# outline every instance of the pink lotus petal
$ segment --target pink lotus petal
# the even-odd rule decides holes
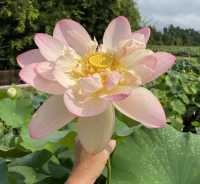
[[[154,54],[153,51],[146,49],[136,49],[136,50],[127,56],[123,57],[120,61],[121,66],[125,69],[130,69],[139,64],[143,64],[149,60],[153,55]]]
[[[114,46],[118,46],[118,44],[122,39],[125,40],[131,38],[131,28],[129,22],[125,17],[121,16],[120,16],[116,18],[108,25],[108,26],[104,34],[103,39],[103,44],[102,51],[105,52],[106,52],[107,48],[116,45]]]
[[[116,87],[118,83],[121,76],[118,72],[113,72],[113,73],[107,76],[107,80],[105,85],[107,90],[111,90]]]
[[[157,59],[153,56],[150,56],[146,57],[146,60],[143,64],[147,65],[145,66],[147,67],[153,70],[154,70],[157,64]]]
[[[46,60],[41,54],[39,49],[32,49],[34,50],[30,50],[21,54],[16,58],[18,63],[20,66],[22,68],[32,63],[38,63]]]
[[[56,60],[61,54],[61,50],[63,46],[65,46],[62,42],[55,38],[47,34],[39,33],[35,35],[35,42],[38,47],[39,47],[41,54],[47,59],[45,60],[52,61],[56,61]]]
[[[127,97],[131,95],[132,89],[132,88],[125,86],[118,86],[116,87],[110,91],[104,90],[103,89],[99,97],[100,98],[111,101],[118,101],[126,99]]]
[[[62,86],[56,81],[52,81],[45,79],[39,75],[35,69],[37,63],[33,63],[26,66],[20,71],[19,75],[22,80],[30,85],[35,88],[46,93],[53,94],[63,94],[66,90],[67,89]]]
[[[118,48],[121,48],[120,51],[123,47],[125,50],[125,54],[121,57],[124,57],[130,54],[136,50],[137,49],[144,49],[146,48],[146,44],[144,42],[140,42],[132,38],[133,39],[125,40],[121,40],[118,44]]]
[[[79,84],[80,88],[80,92],[83,94],[91,95],[96,92],[103,88],[103,86],[100,79],[90,75],[87,77],[83,77],[76,82]]]
[[[108,108],[109,104],[110,103],[106,100],[95,97],[89,98],[88,96],[79,94],[79,88],[77,87],[72,89],[72,88],[67,90],[64,95],[64,101],[66,106],[71,113],[76,116],[83,117],[94,116],[99,114],[103,112]]]
[[[72,20],[68,19],[62,19],[64,20],[60,20],[56,25],[53,33],[53,36],[59,40],[67,46],[67,42],[66,37],[67,31],[74,30],[81,34],[86,40],[90,41],[91,39],[89,35],[83,26],[76,22]]]
[[[63,55],[58,58],[56,62],[57,64],[58,65],[54,68],[56,68],[64,72],[69,72],[73,71],[75,67],[76,67],[78,63],[77,61],[72,54],[68,54],[64,56]]]
[[[158,128],[162,127],[166,125],[166,119],[164,111],[158,99],[148,90],[142,87],[136,86],[132,88],[132,92],[130,96],[124,100],[120,101],[117,101],[113,102],[114,106],[121,112],[127,116],[135,120],[140,122],[145,126],[149,128]]]
[[[158,52],[153,55],[157,60],[157,64],[154,70],[154,73],[152,77],[147,80],[147,82],[149,82],[155,79],[164,73],[173,65],[176,60],[176,57],[171,54],[164,52]]]
[[[124,78],[125,76],[124,81],[121,81],[123,79],[120,79],[121,84],[122,82],[122,85],[128,86],[126,85],[131,86],[140,85],[140,77],[138,82],[138,77],[136,72],[133,70],[124,70]]]
[[[63,72],[57,69],[53,69],[52,71],[55,78],[56,78],[57,82],[59,82],[63,87],[68,88],[71,86],[75,85],[76,83],[76,79],[71,76],[70,74],[66,74]]]
[[[68,31],[66,35],[66,37],[67,41],[71,48],[72,47],[80,56],[84,57],[86,53],[87,55],[88,51],[88,46],[86,44],[86,39],[79,33],[77,31],[71,30],[72,31]]]
[[[115,113],[114,108],[112,104],[110,104],[107,110],[106,110],[102,113],[95,116],[79,118],[78,121],[78,126],[77,128],[78,134],[81,144],[86,151],[91,154],[96,154],[102,151],[106,146],[111,138],[112,135],[115,122]]]
[[[111,48],[108,52],[108,53],[112,53],[113,54],[117,57],[124,57],[126,54],[126,48],[119,49],[113,48]]]
[[[147,65],[142,64],[144,65],[138,65],[133,68],[133,69],[137,74],[138,75],[141,77],[142,83],[142,84],[146,83],[147,80],[151,77],[152,77],[152,76],[154,73],[155,72],[151,69],[147,67],[145,66]]]
[[[39,75],[45,79],[50,80],[55,80],[55,78],[52,73],[52,68],[55,66],[55,62],[40,62],[42,63],[38,63],[35,68],[35,69]]]
[[[143,36],[144,34],[145,40],[146,45],[150,36],[150,28],[148,27],[144,27],[146,28],[143,28],[132,33],[132,37],[133,36],[138,33],[142,34]]]
[[[51,97],[38,109],[32,118],[29,125],[29,133],[32,138],[37,139],[41,139],[46,137],[52,133],[56,131],[64,126],[68,123],[75,118],[67,109],[65,106],[63,99],[63,95],[55,95]]]
[[[132,39],[139,41],[137,42],[141,42],[145,43],[145,36],[142,34],[138,33],[134,33],[134,35],[133,33],[131,37],[134,38]]]

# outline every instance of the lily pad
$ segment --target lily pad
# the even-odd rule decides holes
[[[46,94],[41,94],[43,95],[38,95],[32,98],[31,101],[32,105],[36,108],[38,108],[41,104],[43,102],[52,95]]]
[[[8,96],[5,90],[1,89],[0,90],[0,100],[1,100],[8,97]]]
[[[33,148],[38,149],[38,148],[42,148],[45,144],[49,142],[56,143],[60,141],[68,134],[72,131],[74,131],[76,129],[77,125],[76,123],[68,123],[70,124],[66,125],[65,129],[61,131],[57,131],[42,139],[38,140],[31,138],[29,134],[29,127],[24,128],[20,135],[22,139],[26,144],[26,145],[30,145],[32,149]]]
[[[165,93],[166,92],[158,89],[154,89],[153,92],[155,96],[159,99],[165,98],[166,93],[165,95]]]
[[[14,161],[8,165],[8,169],[9,173],[10,176],[16,179],[17,183],[24,184],[47,184],[45,183],[52,184],[57,183],[59,184],[61,182],[58,182],[54,179],[52,174],[49,169],[49,162],[59,164],[59,162],[56,157],[52,155],[49,151],[45,150],[41,151],[35,152],[24,157],[15,159],[15,161]]]
[[[190,101],[186,95],[184,94],[180,95],[182,96],[182,99],[184,103],[189,104],[190,102]]]
[[[134,126],[130,128],[123,122],[121,121],[116,117],[115,118],[115,124],[113,132],[119,136],[122,137],[130,135],[135,129],[140,127],[142,126],[141,124]]]
[[[14,128],[21,127],[28,117],[29,117],[34,114],[34,109],[29,99],[25,99],[24,97],[20,97],[19,99],[13,100],[9,98],[5,98],[0,101],[0,116],[2,120],[4,120],[6,125],[11,126]]]
[[[163,184],[200,184],[200,171],[199,167],[200,163],[200,143],[200,136],[190,133],[183,133],[176,130],[167,124],[165,127],[158,129],[148,129],[144,127],[136,130],[129,136],[116,148],[114,153],[111,158],[112,174],[112,183],[117,184],[125,183],[128,184],[156,184],[154,183]]]
[[[173,110],[177,112],[182,115],[185,114],[186,110],[185,105],[179,100],[176,99],[171,102],[171,103]]]
[[[0,157],[0,183],[3,184],[7,184],[8,178],[8,170],[7,165],[5,159]]]
[[[22,150],[18,148],[14,148],[14,149],[8,151],[4,151],[0,150],[0,157],[2,157],[6,159],[7,157],[18,158],[26,155],[30,153],[29,151]]]

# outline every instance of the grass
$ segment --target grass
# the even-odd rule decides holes
[[[164,49],[175,48],[192,48],[190,47],[195,48],[200,48],[200,46],[174,46],[160,45],[147,45],[147,49],[156,49],[160,48]]]
[[[186,57],[176,56],[176,60],[184,60],[184,58]],[[198,59],[194,57],[190,57],[190,59],[188,60],[192,61],[196,61]]]

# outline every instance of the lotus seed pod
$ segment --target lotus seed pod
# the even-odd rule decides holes
[[[7,92],[7,95],[12,98],[14,98],[16,96],[17,92],[15,88],[9,88]]]

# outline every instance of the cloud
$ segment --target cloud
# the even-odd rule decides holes
[[[147,21],[153,18],[153,20],[149,23],[152,25],[157,22],[156,26],[158,30],[163,30],[163,27],[165,27],[171,24],[175,26],[180,26],[178,27],[186,29],[188,28],[192,28],[196,30],[200,30],[200,1],[198,0],[175,0],[171,1],[167,0],[137,0],[139,11],[142,17],[142,19],[144,19]]]

